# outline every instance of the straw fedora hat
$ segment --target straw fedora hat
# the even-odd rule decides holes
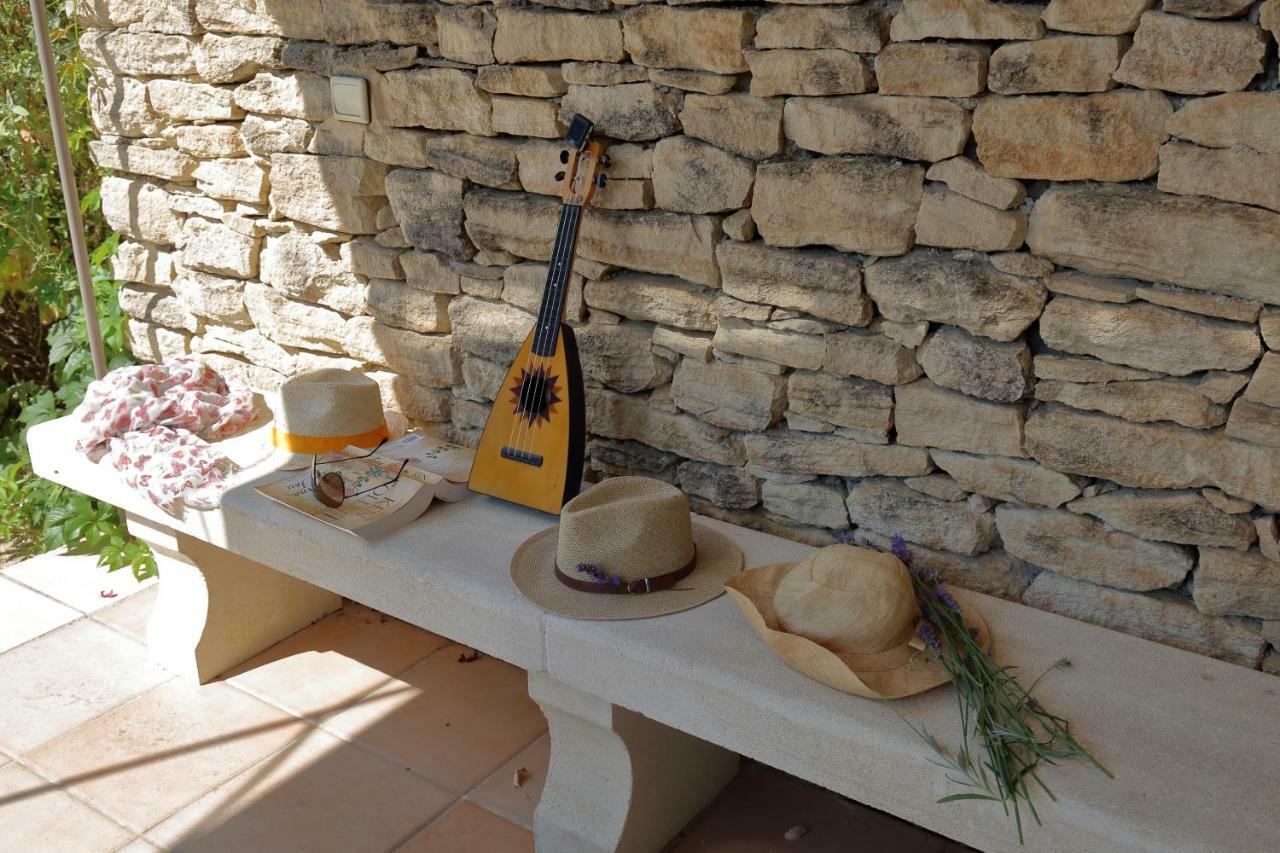
[[[404,433],[407,423],[399,413],[384,413],[379,385],[369,377],[344,369],[326,368],[297,374],[284,382],[279,390],[270,437],[271,444],[275,451],[271,458],[277,467],[299,467],[308,464],[314,455],[341,451],[348,447],[373,448],[383,441]]]
[[[687,497],[672,485],[644,477],[619,477],[599,483],[563,506],[559,525],[537,533],[518,548],[512,560],[511,577],[522,594],[544,609],[569,618],[603,620],[643,618],[678,612],[704,603],[722,594],[725,581],[742,570],[743,554],[728,538],[691,519]]]
[[[920,693],[947,682],[950,677],[926,647],[919,634],[920,613],[907,567],[895,556],[852,545],[835,545],[815,551],[799,563],[775,564],[751,569],[730,579],[725,586],[731,599],[774,653],[794,669],[839,691],[870,698],[895,699]],[[990,648],[989,629],[965,592],[951,589],[967,625],[977,631],[981,647]]]

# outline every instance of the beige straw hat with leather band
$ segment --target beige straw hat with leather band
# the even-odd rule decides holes
[[[511,577],[523,594],[546,611],[571,618],[601,620],[644,618],[672,613],[698,606],[722,594],[725,582],[742,569],[743,557],[739,548],[725,536],[691,519],[687,497],[672,485],[644,477],[619,477],[598,484],[563,506],[559,525],[534,535],[518,548],[511,563]],[[664,578],[673,586],[648,592],[645,588],[661,584]],[[576,582],[572,587],[557,577],[557,571]]]
[[[784,579],[798,566],[832,549],[821,549],[800,563],[773,564],[750,569],[730,579],[725,590],[753,629],[783,662],[812,679],[846,693],[876,699],[898,699],[924,692],[948,682],[950,678],[915,630],[918,624],[918,611],[911,619],[909,632],[904,634],[900,625],[885,623],[886,636],[890,633],[902,639],[890,648],[862,653],[838,653],[808,637],[782,629],[775,605],[775,596]],[[965,590],[948,588],[958,603],[966,625],[975,630],[979,644],[988,650],[991,645],[989,629]],[[878,619],[880,614],[872,614],[872,620]]]

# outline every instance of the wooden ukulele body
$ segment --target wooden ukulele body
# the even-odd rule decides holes
[[[494,402],[475,456],[469,485],[472,490],[554,514],[580,490],[585,451],[585,405],[582,371],[573,330],[561,322],[552,354],[544,357],[535,353],[536,328],[529,333],[503,382],[502,389]]]

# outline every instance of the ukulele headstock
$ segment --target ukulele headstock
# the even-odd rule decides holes
[[[565,169],[557,173],[556,178],[561,184],[561,197],[564,204],[585,207],[606,184],[606,177],[602,171],[609,166],[609,159],[601,143],[588,141],[593,127],[592,123],[582,115],[575,114],[567,131],[565,139],[566,148],[560,152],[560,160]]]

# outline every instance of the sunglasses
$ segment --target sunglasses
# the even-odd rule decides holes
[[[353,492],[347,492],[345,481],[341,473],[333,470],[318,476],[317,469],[319,465],[327,465],[367,458],[373,455],[386,443],[385,439],[367,453],[347,457],[319,462],[317,456],[313,456],[311,468],[312,491],[315,498],[327,507],[336,508],[342,506],[346,500],[396,483],[409,460],[403,460],[393,476],[386,480]]]

